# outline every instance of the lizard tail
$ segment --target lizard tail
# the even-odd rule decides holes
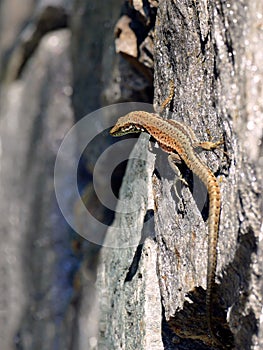
[[[215,284],[215,280],[217,261],[217,247],[218,235],[220,212],[220,188],[216,178],[213,173],[209,171],[209,175],[207,181],[207,187],[209,195],[209,210],[208,229],[209,233],[208,244],[208,256],[207,279],[207,292],[206,297],[207,319],[208,327],[211,337],[218,343],[222,346],[214,333],[212,323],[212,311],[213,302],[212,298],[213,294],[213,289]]]

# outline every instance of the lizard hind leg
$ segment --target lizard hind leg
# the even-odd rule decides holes
[[[174,185],[175,194],[179,201],[181,201],[181,199],[178,193],[177,188],[176,186],[179,181],[186,185],[187,186],[189,186],[187,182],[183,177],[181,172],[177,166],[176,164],[182,164],[180,156],[174,153],[170,153],[168,157],[168,161],[170,166],[174,172],[175,174],[174,182],[173,187]]]
[[[212,150],[210,151],[217,149],[215,148],[219,148],[220,145],[224,144],[224,140],[221,140],[217,142],[204,141],[206,142],[197,142],[193,144],[192,143],[193,148],[203,148],[201,149],[209,151]]]
[[[195,149],[199,149],[207,151],[214,151],[214,150],[219,148],[220,146],[224,144],[224,140],[222,138],[220,141],[214,142],[207,141],[203,142],[196,142],[192,144],[193,148]],[[221,149],[220,150],[227,158],[228,159],[230,158],[228,153],[225,151]]]

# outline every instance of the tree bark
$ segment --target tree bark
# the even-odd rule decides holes
[[[184,122],[192,128],[200,140],[224,140],[223,149],[203,155],[203,159],[215,174],[220,182],[222,202],[219,233],[217,277],[214,293],[213,317],[215,329],[226,346],[237,349],[259,349],[263,347],[262,312],[262,248],[261,214],[262,206],[260,170],[262,166],[262,133],[263,99],[260,83],[263,77],[262,60],[262,22],[263,6],[260,1],[225,2],[204,0],[199,2],[179,1],[159,1],[154,30],[153,56],[154,60],[154,107],[161,113],[159,106],[169,95],[169,84],[173,81],[175,88],[169,118]],[[208,210],[204,188],[187,169],[181,168],[190,186],[182,186],[178,199],[174,192],[172,172],[168,170],[166,156],[161,154],[154,157],[148,150],[148,136],[142,135],[133,153],[134,158],[148,159],[145,168],[138,162],[131,162],[122,183],[121,199],[125,198],[139,176],[143,176],[147,185],[140,185],[134,189],[134,206],[141,205],[141,214],[134,218],[134,227],[128,230],[128,216],[116,217],[115,224],[123,226],[123,235],[114,236],[114,226],[109,230],[105,244],[115,238],[115,245],[119,244],[118,240],[129,240],[133,237],[135,245],[126,249],[103,249],[98,285],[101,295],[101,315],[99,349],[139,348],[144,349],[205,349],[212,348],[206,325],[205,302],[207,255],[207,233],[206,222]],[[153,8],[153,1],[144,2],[144,7],[139,7],[138,2],[133,1],[134,10],[142,14],[146,7]],[[144,226],[145,217],[154,212],[154,237],[152,225]],[[167,108],[161,115],[168,118],[169,112]],[[141,238],[147,236],[141,247]],[[156,176],[155,168],[162,176]],[[136,60],[140,61],[139,52]],[[150,29],[148,36],[153,35]]]

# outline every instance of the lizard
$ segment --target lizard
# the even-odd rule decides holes
[[[208,250],[207,273],[206,308],[207,316],[207,322],[208,330],[213,342],[221,347],[226,348],[214,333],[212,325],[212,293],[215,283],[215,279],[217,263],[217,246],[219,230],[219,224],[221,200],[220,189],[217,179],[211,170],[201,159],[196,150],[201,148],[205,150],[212,150],[218,147],[223,142],[199,142],[192,129],[185,124],[174,120],[169,120],[161,118],[158,114],[141,111],[133,111],[122,117],[120,117],[115,125],[110,131],[111,136],[121,136],[130,133],[136,133],[147,132],[159,144],[160,148],[169,154],[168,158],[170,165],[183,161],[186,165],[204,184],[208,192],[209,200],[208,231]]]

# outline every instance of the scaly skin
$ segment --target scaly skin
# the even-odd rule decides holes
[[[208,150],[215,148],[221,143],[213,144],[209,142],[199,143],[191,128],[181,123],[171,120],[165,120],[155,114],[142,111],[134,111],[119,119],[114,127],[110,131],[111,135],[118,136],[136,132],[147,132],[155,139],[163,150],[170,154],[177,154],[184,162],[191,171],[199,177],[206,187],[209,195],[209,207],[208,230],[209,234],[208,245],[207,284],[206,300],[207,312],[207,321],[210,334],[217,345],[224,347],[213,332],[212,321],[212,293],[215,282],[215,278],[217,262],[217,247],[220,211],[220,189],[216,178],[212,172],[202,161],[195,151],[195,147],[202,147]]]

